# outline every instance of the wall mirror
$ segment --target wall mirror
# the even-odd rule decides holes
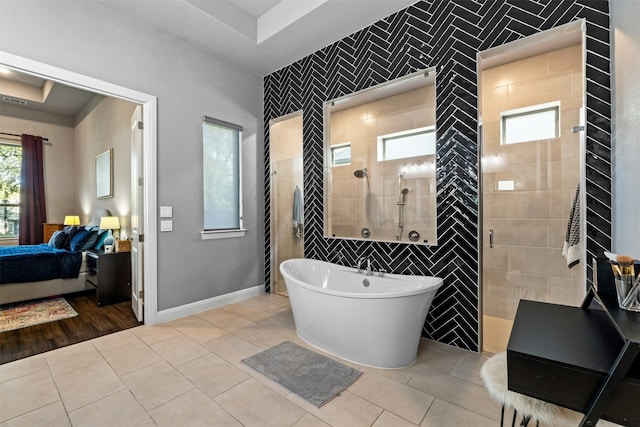
[[[100,199],[113,197],[113,174],[112,170],[113,156],[113,149],[109,149],[96,157],[95,163],[96,181],[96,197]]]
[[[368,89],[325,102],[324,111],[325,166],[324,171],[324,215],[325,237],[332,237],[436,245],[436,169],[435,68],[430,68]]]

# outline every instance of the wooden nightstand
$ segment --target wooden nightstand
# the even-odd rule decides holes
[[[64,228],[64,224],[47,223],[43,223],[43,243],[48,243],[50,239],[50,238],[55,231],[61,230]]]
[[[131,299],[131,252],[111,253],[104,253],[104,251],[86,251],[86,260],[89,270],[88,275],[86,280],[96,288],[96,301],[98,306],[106,305],[129,300]]]

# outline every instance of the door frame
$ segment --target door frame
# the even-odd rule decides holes
[[[143,198],[144,194],[144,178],[139,171],[144,172],[142,164],[144,160],[143,144],[144,140],[143,132],[144,128],[143,113],[143,106],[138,104],[135,108],[131,118],[131,196],[131,235],[132,243],[131,247],[132,257],[131,287],[132,309],[138,321],[144,321],[144,315],[144,239],[139,238],[145,233]],[[143,182],[139,182],[141,177]]]
[[[0,65],[4,67],[92,92],[129,101],[143,106],[143,119],[145,123],[143,134],[144,169],[143,173],[144,185],[143,197],[145,233],[144,272],[145,270],[145,295],[144,314],[145,324],[152,325],[158,323],[157,284],[157,219],[155,215],[157,208],[157,96],[141,92],[57,67],[6,52],[0,50]]]

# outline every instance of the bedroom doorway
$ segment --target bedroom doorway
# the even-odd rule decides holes
[[[55,67],[23,57],[0,51],[0,66],[12,70],[90,92],[135,103],[142,107],[142,118],[145,125],[142,131],[142,151],[145,155],[139,160],[144,166],[142,173],[142,177],[144,185],[141,197],[142,203],[142,218],[146,231],[144,235],[145,249],[141,256],[142,263],[138,269],[144,270],[145,287],[144,298],[145,302],[143,307],[145,324],[150,325],[157,323],[157,219],[151,214],[156,212],[157,206],[157,160],[156,151],[157,137],[156,133],[157,125],[157,100],[155,96],[130,89],[84,75]]]

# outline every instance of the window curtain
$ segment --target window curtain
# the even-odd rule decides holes
[[[19,245],[43,243],[43,225],[46,221],[45,190],[44,185],[43,138],[35,136],[23,134],[21,138],[22,153],[20,195],[19,234]]]

